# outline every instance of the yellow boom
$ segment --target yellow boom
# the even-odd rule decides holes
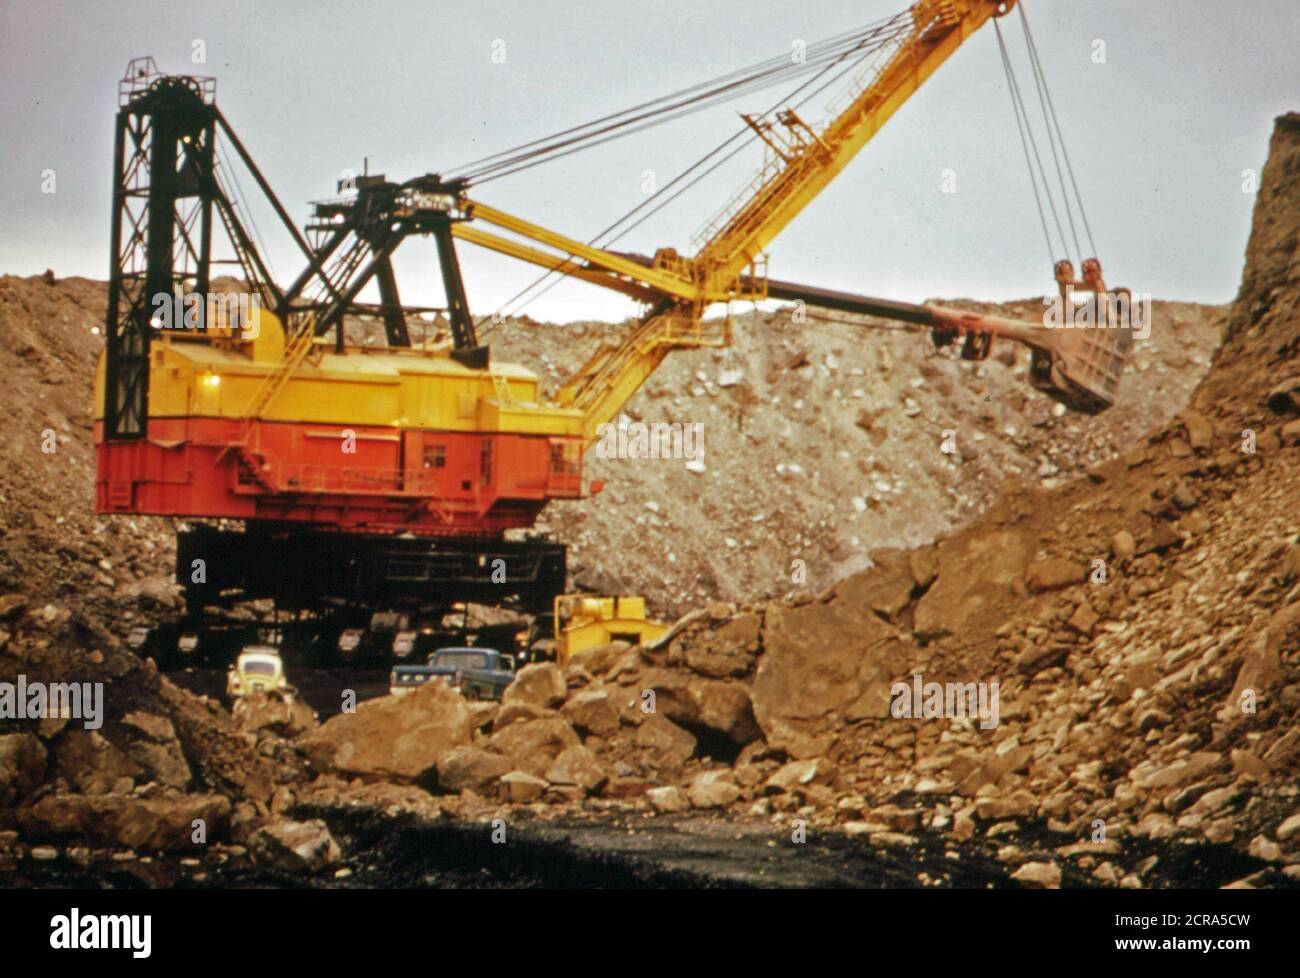
[[[650,264],[585,244],[475,201],[465,202],[470,217],[556,251],[558,255],[461,223],[452,229],[458,238],[534,264],[615,290],[652,305],[621,346],[601,348],[557,391],[557,402],[580,410],[584,436],[590,444],[602,424],[612,420],[672,349],[727,346],[731,338],[729,320],[704,321],[704,312],[715,303],[767,298],[763,252],[780,231],[813,200],[956,49],[991,18],[1003,16],[1014,8],[1015,0],[921,0],[909,8],[910,28],[902,33],[889,57],[863,78],[843,109],[818,130],[788,108],[777,113],[775,122],[745,118],[771,150],[766,163],[733,207],[726,208],[708,229],[706,241],[694,257],[684,258],[671,249],[661,249]]]

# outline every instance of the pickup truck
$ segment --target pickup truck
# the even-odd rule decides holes
[[[397,695],[408,693],[431,681],[445,682],[458,690],[469,700],[498,700],[514,678],[515,662],[513,657],[487,647],[445,647],[432,652],[425,665],[400,665],[393,668],[390,675],[390,694]]]

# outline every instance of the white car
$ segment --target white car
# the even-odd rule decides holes
[[[282,660],[277,649],[272,646],[246,646],[238,656],[235,665],[230,668],[227,679],[227,692],[231,699],[237,699],[253,693],[265,693],[292,703],[298,692],[287,681]]]

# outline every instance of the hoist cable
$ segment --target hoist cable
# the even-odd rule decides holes
[[[1082,223],[1094,257],[1098,253],[1072,166],[1061,128],[1034,39],[1027,20],[1023,5],[1019,5],[1019,12],[1027,42],[1035,68],[1040,76],[1044,101],[1056,130],[1061,146],[1066,168],[1079,210]]]
[[[875,25],[841,36],[847,40],[832,39],[837,43],[821,42],[814,45],[812,57],[794,61],[783,58],[769,59],[754,68],[733,72],[712,81],[701,83],[680,91],[522,145],[466,165],[467,177],[473,178],[539,155],[550,153],[574,142],[591,140],[596,136],[611,130],[621,128],[655,115],[661,115],[691,104],[719,97],[732,98],[751,88],[766,87],[779,81],[782,76],[803,74],[813,70],[824,60],[833,59],[840,47],[847,43],[852,47],[860,46],[863,38],[880,31]]]
[[[1052,192],[1046,170],[1039,152],[1038,146],[1020,88],[1013,69],[1010,65],[1009,55],[997,21],[994,19],[994,26],[1008,66],[1008,75],[1014,107],[1019,114],[1023,115],[1025,126],[1024,130],[1043,184],[1043,189],[1062,247],[1062,253],[1068,255],[1068,244]],[[1035,177],[1031,167],[1031,182]]]
[[[258,252],[267,275],[275,281],[266,244],[262,236],[254,214],[245,196],[236,171],[222,145],[220,140],[214,140],[217,157],[217,168],[225,168],[232,193],[226,193],[227,199],[232,199],[236,206],[242,208],[252,235],[254,246]],[[220,188],[222,183],[219,173],[213,172]]]
[[[1057,177],[1062,197],[1062,206],[1075,248],[1075,252],[1081,265],[1083,259],[1073,215],[1073,208],[1066,185],[1060,158],[1058,154],[1057,141],[1048,112],[1044,89],[1045,81],[1043,77],[1041,66],[1038,62],[1036,52],[1027,33],[1026,44],[1030,65]],[[1024,16],[1023,5],[1020,10],[1023,25],[1028,23]],[[1060,151],[1064,152],[1063,143]]]
[[[568,129],[560,131],[478,159],[454,168],[459,171],[475,170],[506,157],[520,154],[524,151],[542,146],[552,140],[578,133],[595,126],[612,121],[636,111],[645,110],[704,89],[748,76],[755,77],[780,69],[785,69],[805,63],[788,60],[786,56],[776,56],[755,64],[656,98]],[[829,48],[839,43],[856,38],[864,32],[886,23],[890,17],[813,44],[814,58],[824,48]]]
[[[1049,264],[1054,263],[1055,257],[1041,197],[1032,161],[1019,105],[1013,91],[1015,81],[1008,53],[999,27],[995,19],[994,25],[998,40],[1001,58],[1006,76],[1014,114],[1025,160],[1049,257]]]
[[[623,237],[685,193],[744,149],[757,137],[749,126],[739,130],[704,157],[679,174],[649,197],[594,237],[589,244],[594,247],[607,247]],[[661,201],[634,223],[620,231],[611,240],[608,236],[639,211],[648,206],[688,175],[739,138],[746,135],[750,138],[670,196]],[[552,276],[561,276],[577,265],[578,259],[570,257],[560,268],[548,270],[505,302],[492,317],[494,325],[507,309]],[[771,106],[763,115],[768,115],[816,82],[857,50],[850,49],[820,70],[817,74]],[[795,105],[800,107],[840,79],[849,71],[883,48],[883,44],[861,52],[862,57],[855,59]],[[526,301],[533,302],[559,283],[561,279],[557,278]],[[858,48],[865,42],[864,38],[859,41]]]
[[[895,18],[882,27],[865,33],[845,50],[833,49],[825,54],[714,88],[692,97],[671,102],[658,108],[592,129],[602,120],[566,132],[588,130],[564,139],[554,139],[539,147],[461,174],[467,180],[480,183],[514,173],[633,133],[642,131],[731,100],[743,94],[769,87],[786,77],[796,77],[817,69],[825,62],[838,63],[847,55],[860,50],[869,41],[876,41],[877,49],[890,42],[901,29]]]
[[[526,154],[518,159],[507,161],[494,168],[466,176],[471,182],[480,184],[518,173],[549,162],[637,133],[651,129],[732,100],[745,92],[737,91],[683,108],[646,120],[631,120],[616,127],[609,127],[612,131],[602,130],[577,139],[566,141],[539,153]]]

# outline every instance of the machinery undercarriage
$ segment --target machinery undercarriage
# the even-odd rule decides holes
[[[164,662],[221,662],[262,633],[273,632],[276,643],[313,664],[386,662],[398,633],[423,628],[453,638],[510,638],[520,626],[516,620],[497,627],[465,625],[465,608],[472,603],[528,617],[547,612],[566,586],[566,547],[545,538],[514,540],[350,533],[280,524],[253,524],[241,530],[194,523],[177,532],[176,578],[185,599],[185,613],[135,638],[134,645]]]

